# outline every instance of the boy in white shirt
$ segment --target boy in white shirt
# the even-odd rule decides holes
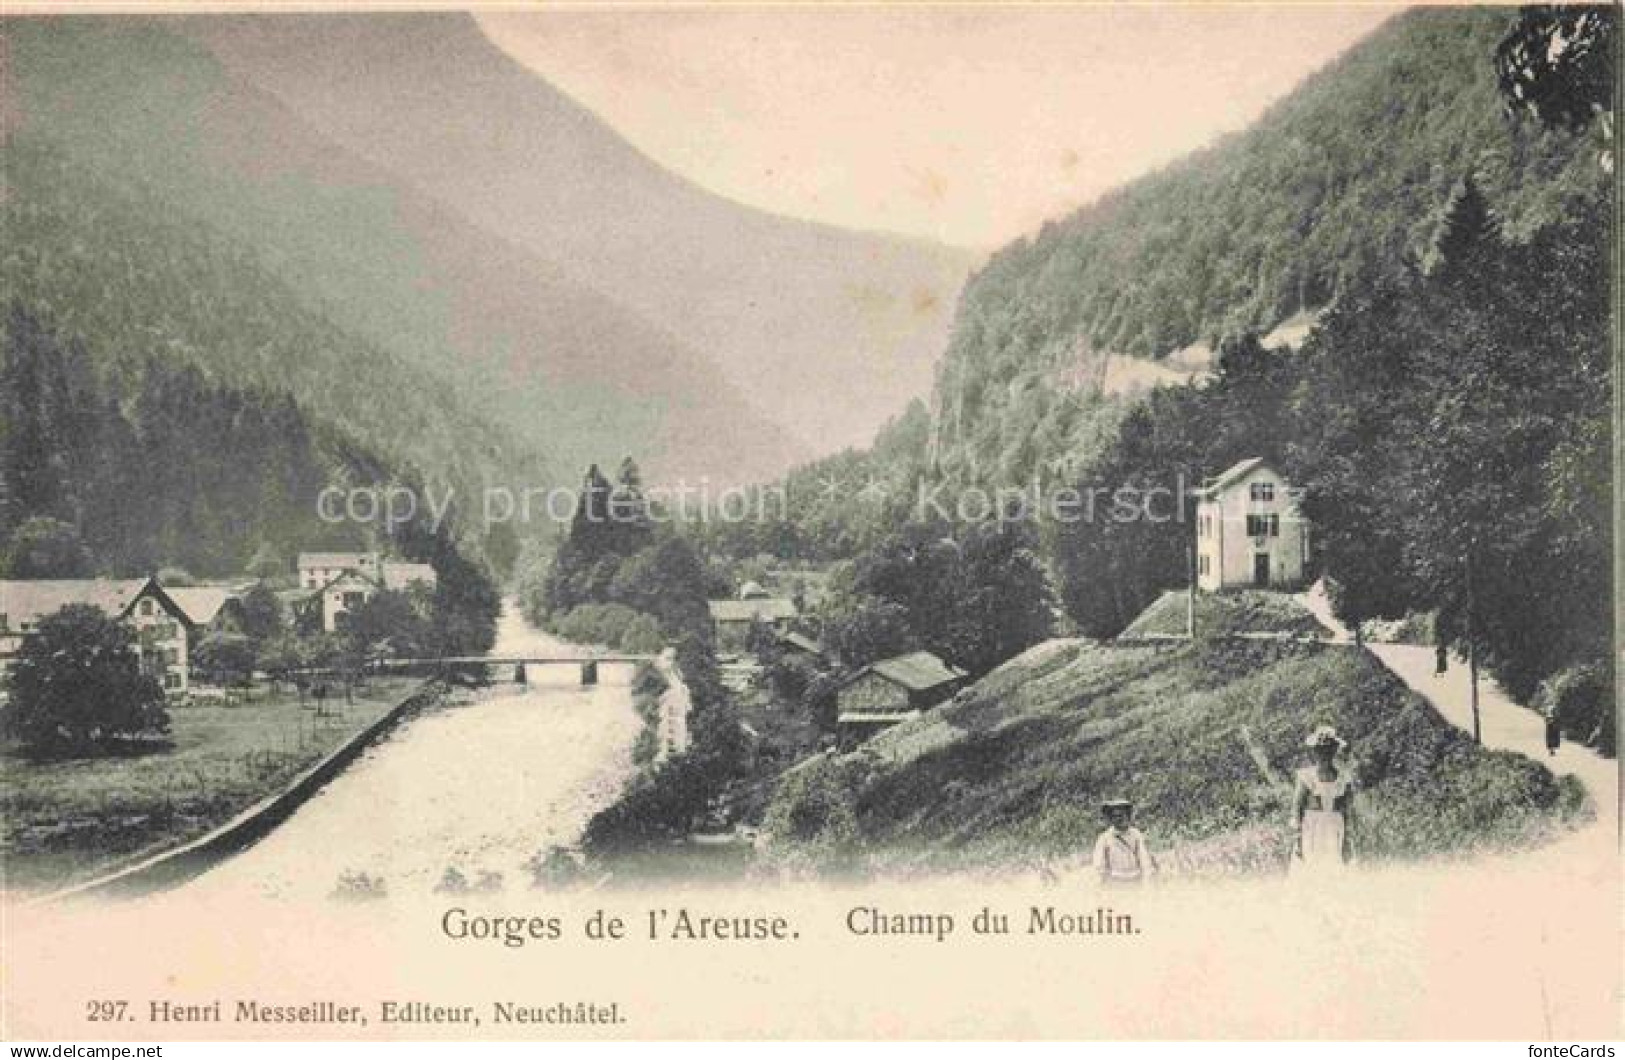
[[[1098,837],[1093,850],[1092,863],[1102,883],[1110,886],[1146,884],[1157,869],[1142,833],[1132,825],[1133,805],[1128,799],[1114,798],[1103,803],[1102,808],[1109,825]]]

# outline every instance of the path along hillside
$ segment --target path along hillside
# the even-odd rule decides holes
[[[1334,643],[1219,637],[1129,644],[1052,639],[998,668],[951,703],[882,734],[853,754],[821,758],[786,775],[764,820],[770,848],[786,859],[841,868],[938,871],[1029,866],[1063,873],[1085,855],[1099,827],[1099,800],[1119,793],[1135,800],[1142,825],[1171,875],[1212,876],[1279,871],[1286,862],[1291,771],[1303,761],[1302,739],[1316,724],[1331,723],[1346,735],[1363,794],[1354,838],[1366,862],[1439,858],[1520,848],[1561,835],[1590,814],[1580,782],[1555,775],[1522,753],[1479,747],[1370,653]]]

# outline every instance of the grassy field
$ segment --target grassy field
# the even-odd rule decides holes
[[[176,845],[209,830],[281,787],[328,752],[404,699],[419,682],[408,678],[375,678],[356,691],[354,703],[346,706],[342,697],[328,701],[323,718],[300,704],[292,692],[274,695],[259,690],[235,704],[173,705],[170,743],[138,754],[46,760],[33,758],[14,746],[0,751],[0,829],[0,887],[7,891],[49,890],[70,884]]]
[[[1223,636],[1247,633],[1271,633],[1305,637],[1324,637],[1330,634],[1308,610],[1291,597],[1279,593],[1246,590],[1219,594],[1198,593],[1195,602],[1195,621],[1198,636]],[[1183,589],[1164,593],[1120,634],[1120,639],[1128,640],[1149,636],[1184,636],[1187,629],[1187,593]]]
[[[1069,867],[1085,857],[1100,826],[1100,799],[1121,794],[1137,802],[1140,822],[1166,871],[1199,876],[1281,871],[1286,859],[1291,774],[1306,761],[1301,740],[1314,725],[1329,721],[1351,741],[1348,757],[1360,784],[1354,837],[1359,858],[1369,861],[1446,857],[1540,842],[1587,815],[1579,785],[1515,754],[1482,751],[1363,651],[1349,647],[1242,641],[1124,645],[1052,640],[1005,665],[974,687],[973,695],[880,735],[862,749],[792,772],[781,784],[763,822],[774,852],[790,869],[881,871]]]

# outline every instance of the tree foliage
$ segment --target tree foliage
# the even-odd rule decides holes
[[[91,605],[78,604],[43,617],[22,641],[7,677],[9,700],[3,715],[7,735],[45,753],[82,753],[138,736],[162,735],[170,730],[163,692],[157,681],[142,671],[133,633],[128,626]]]

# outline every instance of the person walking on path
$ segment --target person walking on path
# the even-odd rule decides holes
[[[1102,884],[1108,886],[1131,886],[1147,884],[1156,870],[1155,861],[1148,848],[1143,834],[1133,824],[1133,804],[1125,797],[1105,800],[1101,807],[1109,825],[1098,837],[1093,849],[1092,862]]]
[[[1353,781],[1349,771],[1338,767],[1336,757],[1347,745],[1330,725],[1320,725],[1304,741],[1315,762],[1296,773],[1292,806],[1293,822],[1296,837],[1289,869],[1294,874],[1315,874],[1342,869],[1352,860],[1349,823],[1352,815]]]
[[[1441,640],[1435,646],[1435,676],[1444,676],[1448,670],[1448,646]]]
[[[1548,751],[1549,757],[1554,757],[1562,742],[1561,720],[1555,703],[1548,706],[1544,713],[1544,727],[1545,745]]]

